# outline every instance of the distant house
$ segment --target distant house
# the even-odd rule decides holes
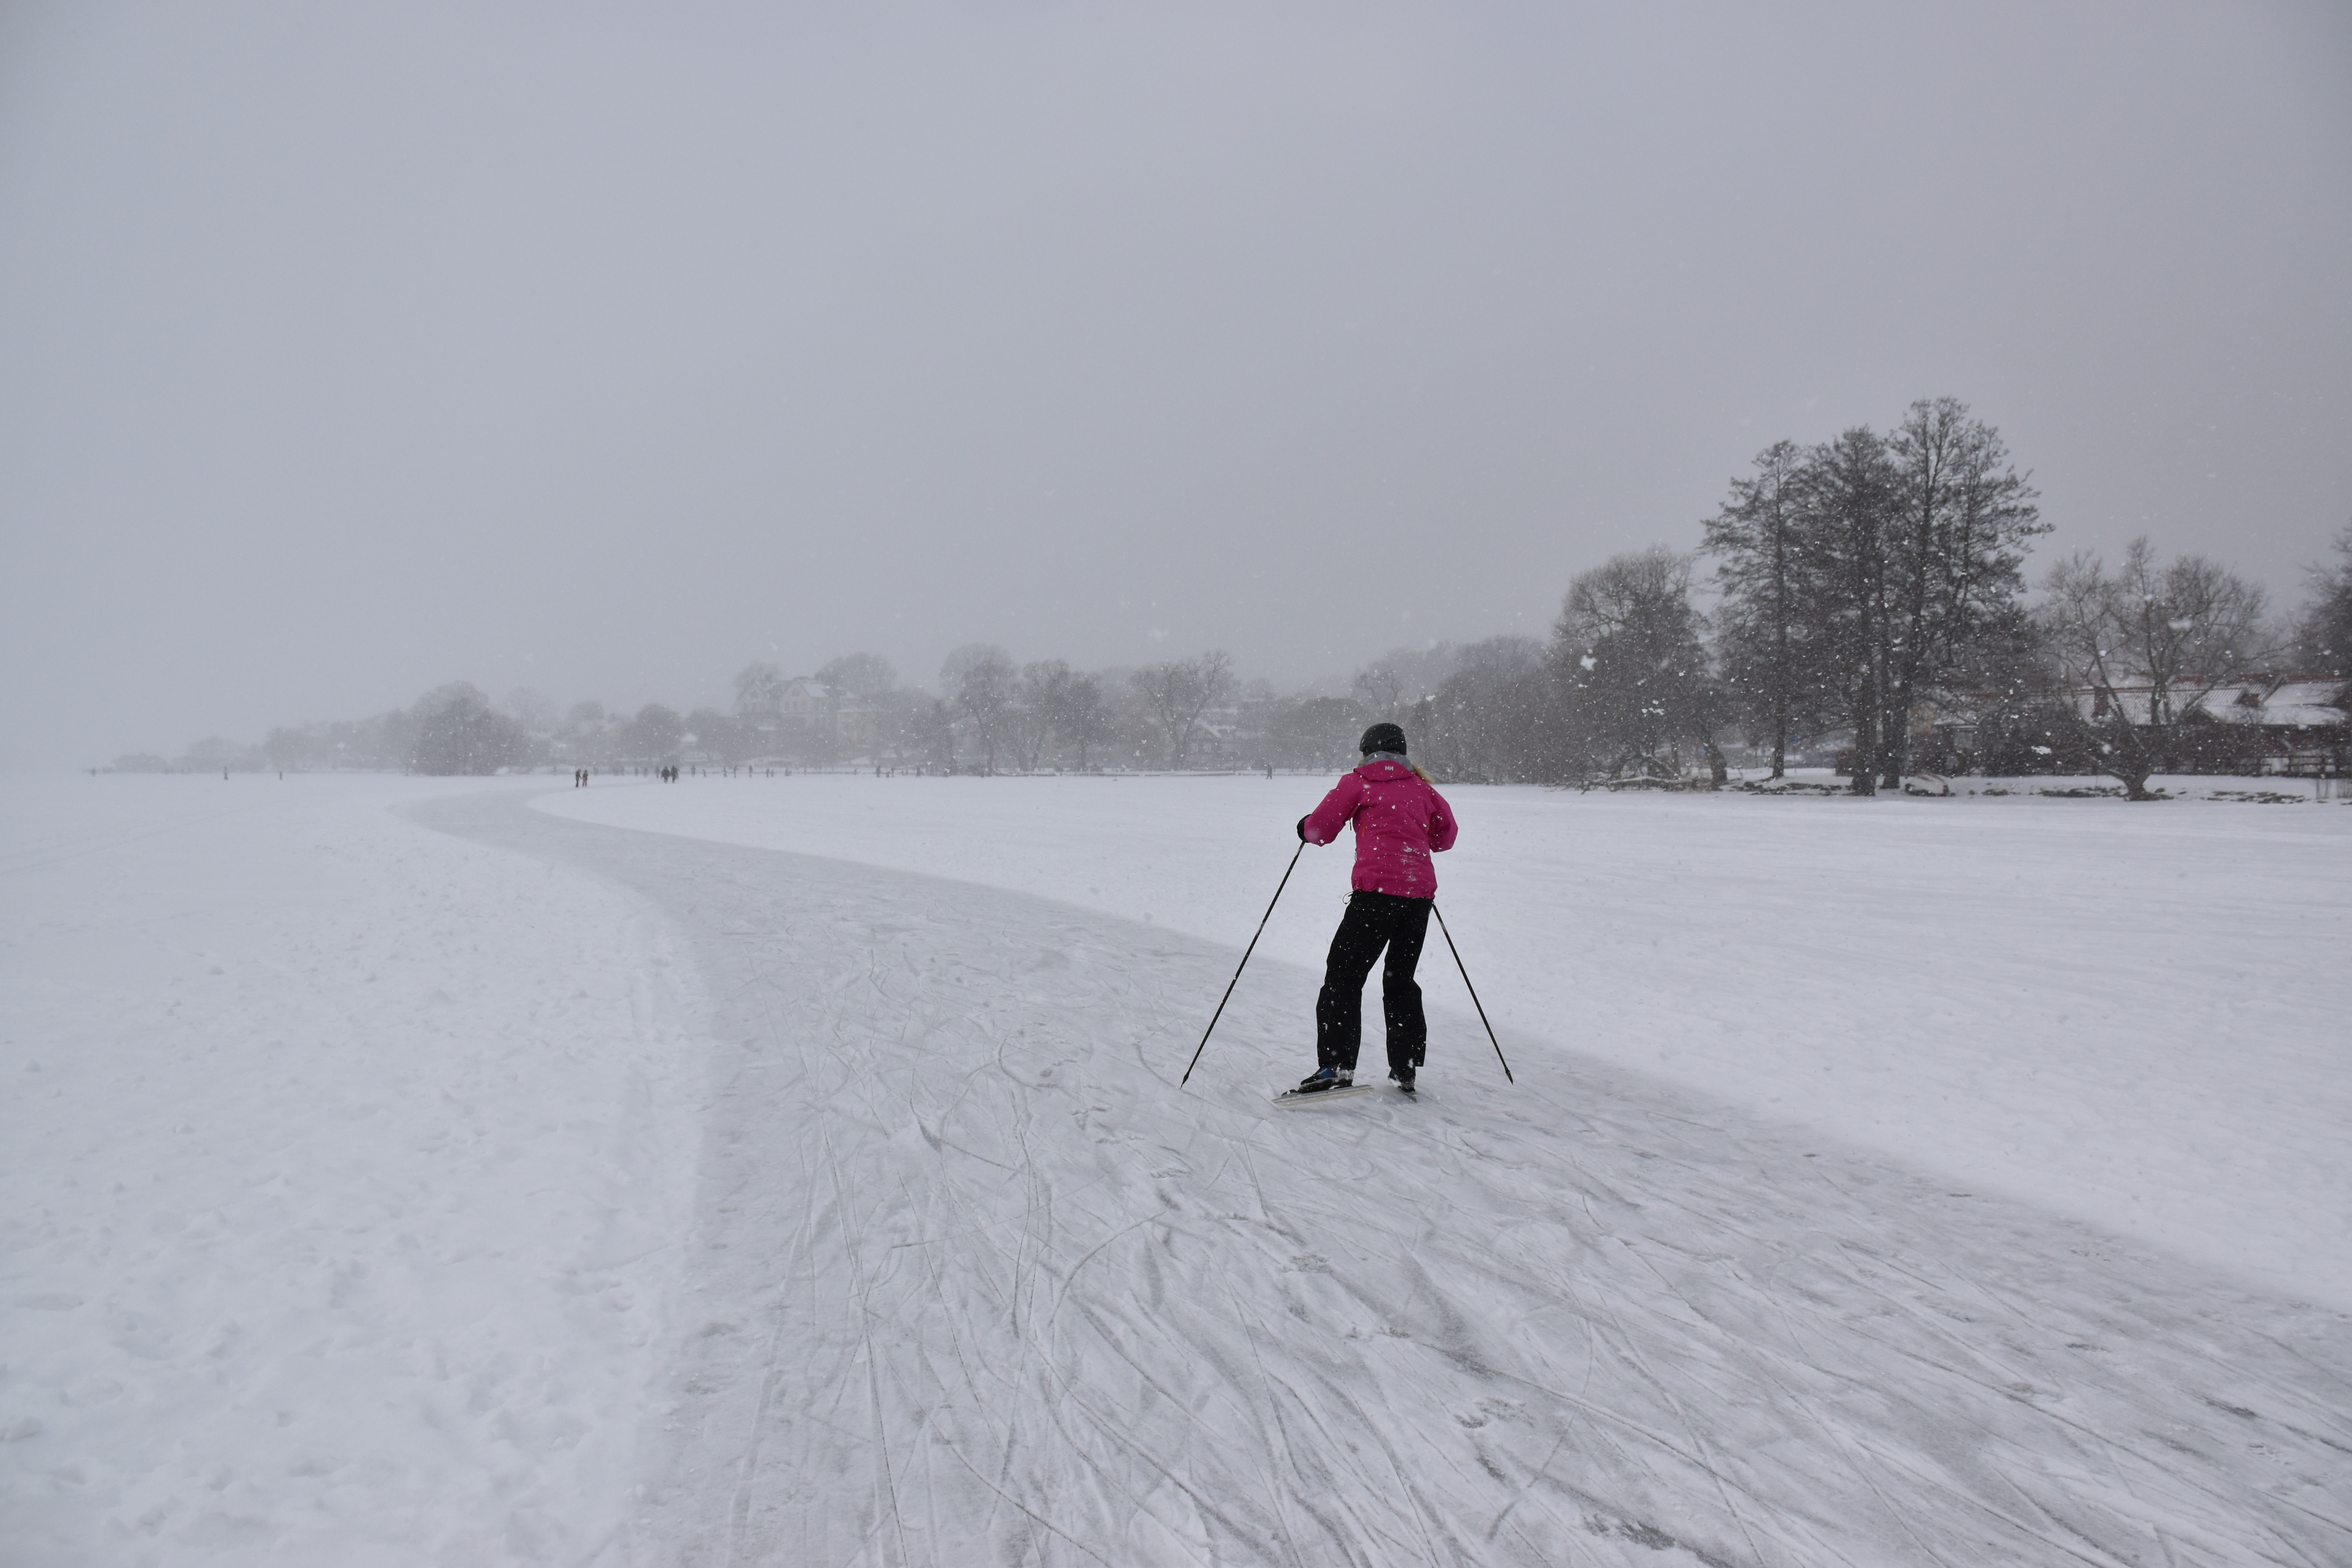
[[[2173,682],[2168,695],[2171,734],[2160,772],[2224,774],[2342,774],[2352,771],[2352,725],[2347,725],[2347,682],[2328,677],[2249,675],[2210,687],[2203,678]],[[2134,728],[2146,728],[2158,694],[2148,683],[2085,687],[2026,702],[2000,693],[1953,693],[1922,700],[1911,713],[1911,767],[1935,773],[2096,772],[2098,731],[2120,713]],[[1850,747],[1837,754],[1840,773],[1850,765]]]
[[[2347,683],[2333,678],[2248,675],[2210,685],[2203,679],[2175,683],[2178,747],[2167,768],[2179,773],[2339,774],[2346,769],[2352,722],[2347,710]],[[2109,723],[2117,713],[2135,727],[2147,726],[2157,694],[2149,685],[2120,685],[2109,690],[2084,687],[2069,694],[2082,718]]]
[[[1909,714],[1909,765],[1913,771],[1944,776],[1981,773],[2004,774],[2082,771],[2088,765],[2082,739],[2062,707],[2023,699],[2014,692],[1967,691],[1922,696]],[[1843,742],[1834,755],[1837,772],[1849,772],[1853,750]]]
[[[873,707],[846,697],[811,677],[791,677],[762,692],[757,704],[739,710],[739,717],[759,738],[758,750],[773,757],[830,763],[843,757],[870,754],[879,734],[878,714]]]

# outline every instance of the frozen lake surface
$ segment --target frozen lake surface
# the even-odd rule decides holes
[[[545,781],[79,779],[11,782],[0,1068],[11,1178],[0,1205],[0,1531],[37,1563],[2323,1563],[2352,1560],[2352,1163],[2340,1027],[2350,810],[2177,803],[1759,801],[1451,790],[1465,826],[1441,895],[1520,1078],[1507,1089],[1436,950],[1429,1093],[1277,1114],[1264,1095],[1306,1068],[1314,968],[1345,884],[1345,849],[1309,855],[1189,1090],[1174,1082],[1320,786],[1307,780],[887,780],[793,777],[541,792]]]

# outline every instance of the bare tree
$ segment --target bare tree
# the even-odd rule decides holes
[[[1692,559],[1664,545],[1620,555],[1573,579],[1554,631],[1549,658],[1564,705],[1570,770],[1577,775],[1664,773],[1672,769],[1671,752],[1681,742],[1693,742],[1721,770],[1712,739],[1717,707],[1701,637],[1702,620],[1689,599]]]
[[[1840,721],[1853,727],[1853,791],[1865,795],[1898,784],[1909,763],[1914,715],[1924,700],[1950,696],[1951,681],[1984,662],[1974,642],[2009,638],[2016,630],[2027,542],[2044,531],[2028,479],[2014,469],[1999,433],[1949,397],[1917,401],[1887,437],[1859,426],[1810,450],[1783,442],[1765,450],[1707,530],[1706,548],[1717,556],[1725,599],[1720,644],[1727,686],[1747,712],[1751,733],[1770,739],[1776,776],[1784,770],[1790,736]]]
[[[1832,685],[1822,666],[1826,644],[1811,608],[1814,598],[1807,567],[1804,497],[1806,454],[1795,443],[1783,440],[1757,456],[1750,477],[1733,480],[1731,498],[1706,525],[1704,551],[1717,557],[1717,580],[1724,595],[1720,637],[1727,693],[1746,715],[1751,738],[1769,741],[1772,778],[1783,777],[1791,738],[1816,729],[1825,719]]]
[[[1401,647],[1391,649],[1355,672],[1351,681],[1352,694],[1373,719],[1401,720],[1418,703],[1431,696],[1456,667],[1461,652],[1453,643],[1437,643],[1424,648]]]
[[[414,745],[407,761],[413,771],[422,773],[449,775],[494,773],[499,768],[527,761],[530,742],[519,722],[494,709],[485,695],[469,683],[459,681],[434,689],[412,707]]]
[[[928,767],[936,773],[948,773],[953,772],[955,747],[953,712],[947,701],[937,699],[919,699],[912,715],[910,727],[914,742]]]
[[[1041,768],[1045,748],[1059,727],[1059,716],[1072,677],[1066,662],[1057,658],[1027,663],[1020,670],[1007,727],[1024,771],[1034,773]]]
[[[1916,402],[1885,443],[1895,479],[1885,544],[1887,552],[1884,710],[1878,721],[1880,784],[1896,789],[1908,764],[1911,716],[1917,700],[1965,650],[1969,642],[2017,603],[2026,540],[2048,530],[2039,518],[2034,491],[2011,465],[1999,432],[1973,418],[1964,404],[1947,397]]]
[[[1444,778],[1462,782],[1495,784],[1539,781],[1558,774],[1549,746],[1558,706],[1541,644],[1530,637],[1505,635],[1460,648],[1454,671],[1440,683],[1418,719],[1426,734],[1416,738],[1415,751]]]
[[[1257,732],[1254,738],[1258,760],[1275,766],[1345,769],[1358,761],[1357,743],[1369,721],[1365,708],[1354,698],[1326,696],[1271,696],[1255,710]],[[1421,735],[1413,733],[1417,752],[1420,748]]]
[[[682,741],[690,740],[698,752],[730,764],[746,760],[757,751],[760,736],[755,729],[710,707],[694,709],[685,717]]]
[[[870,653],[856,652],[835,658],[819,669],[814,679],[825,690],[828,752],[871,755],[877,763],[887,754],[895,760],[904,749],[908,707],[898,697],[896,670],[887,659]]]
[[[2162,567],[2145,537],[2132,542],[2119,568],[2111,573],[2094,552],[2078,552],[2053,567],[2038,617],[2074,700],[2068,709],[2084,733],[2099,769],[2124,783],[2130,800],[2153,799],[2146,781],[2179,753],[2183,722],[2200,716],[2211,692],[2268,655],[2261,636],[2265,610],[2264,593],[2207,558],[2187,554]]]
[[[2309,568],[2310,596],[2297,629],[2296,661],[2308,672],[2352,679],[2352,524],[2347,524],[2335,538],[2336,563]]]
[[[1355,700],[1369,712],[1393,717],[1399,711],[1406,684],[1402,672],[1391,660],[1379,659],[1355,671],[1349,685]]]
[[[897,689],[897,671],[887,660],[872,653],[856,652],[835,658],[817,671],[815,679],[839,696],[865,705],[877,705]]]
[[[929,717],[935,700],[918,689],[894,686],[871,700],[872,745],[875,763],[894,768],[917,765],[929,756]]]
[[[1011,722],[1015,697],[1015,670],[1010,657],[1000,646],[975,642],[955,649],[942,664],[941,679],[952,713],[965,721],[969,732],[983,751],[983,773],[994,774],[999,748],[1007,747],[1013,740]]]
[[[1183,768],[1202,713],[1229,691],[1233,682],[1231,658],[1223,650],[1213,650],[1198,658],[1147,666],[1134,673],[1133,685],[1160,734],[1167,765],[1171,771]]]
[[[676,752],[687,730],[684,720],[674,710],[660,704],[646,704],[626,726],[623,740],[629,752],[638,760],[657,761]]]
[[[559,710],[553,700],[534,689],[524,687],[510,690],[500,703],[501,709],[530,735],[550,735],[557,728]]]
[[[1805,477],[1807,567],[1814,586],[1823,648],[1842,714],[1853,726],[1853,793],[1875,795],[1885,757],[1884,732],[1891,679],[1887,630],[1895,621],[1888,544],[1899,477],[1883,437],[1866,426],[1854,426],[1809,453]]]
[[[1113,716],[1099,679],[1092,674],[1074,674],[1061,691],[1054,718],[1057,734],[1065,742],[1075,745],[1076,771],[1086,772],[1089,748],[1108,739],[1113,730]]]

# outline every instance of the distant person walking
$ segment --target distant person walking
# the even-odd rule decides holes
[[[1332,942],[1316,1010],[1318,1068],[1294,1092],[1307,1094],[1351,1086],[1360,1049],[1363,988],[1374,963],[1383,952],[1382,997],[1390,1078],[1410,1094],[1425,1056],[1426,1023],[1415,972],[1436,887],[1432,857],[1454,846],[1459,829],[1448,805],[1423,772],[1408,762],[1406,736],[1393,722],[1368,728],[1359,742],[1364,758],[1297,827],[1303,842],[1328,846],[1351,822],[1356,835],[1356,858],[1349,905]]]

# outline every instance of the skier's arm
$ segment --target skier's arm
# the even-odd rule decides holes
[[[1430,824],[1430,845],[1433,852],[1442,852],[1451,848],[1458,838],[1458,825],[1444,797],[1433,789],[1431,793],[1434,806]]]
[[[1299,831],[1301,838],[1309,844],[1327,845],[1333,842],[1361,805],[1364,786],[1360,778],[1351,773],[1342,779],[1316,809],[1301,821]]]

